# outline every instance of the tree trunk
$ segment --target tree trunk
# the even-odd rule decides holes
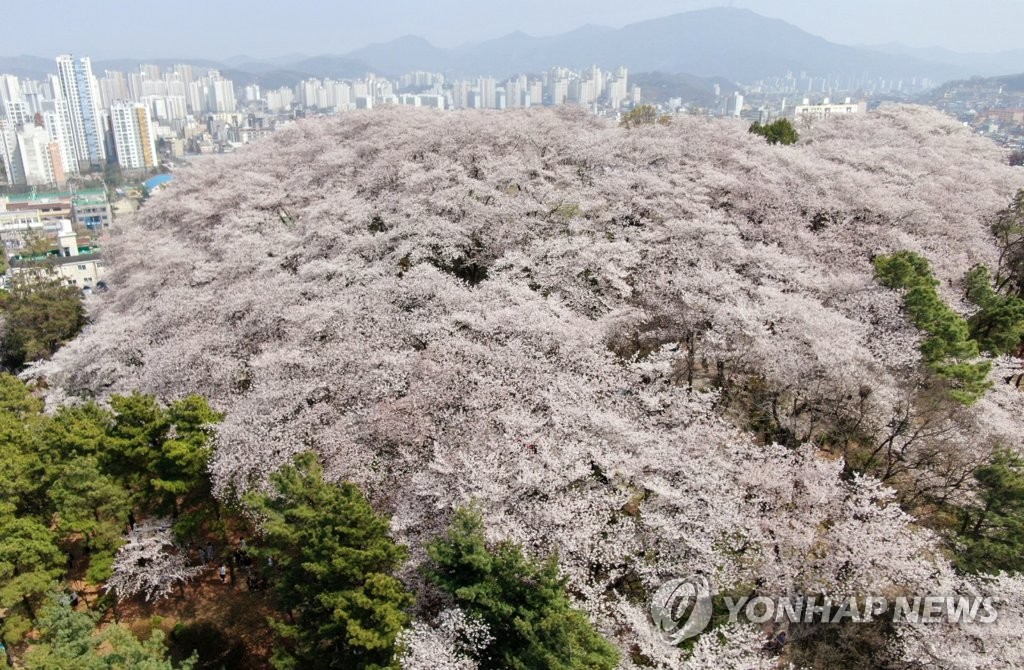
[[[22,602],[25,608],[29,615],[29,618],[33,621],[35,621],[36,617],[34,610],[28,597],[23,595]]]
[[[687,356],[687,382],[688,390],[693,390],[693,381],[695,361],[695,333],[691,330],[687,336],[687,345],[688,349]]]

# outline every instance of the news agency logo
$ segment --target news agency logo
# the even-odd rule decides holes
[[[922,624],[941,623],[991,623],[997,620],[998,614],[991,597],[932,595],[888,598],[880,595],[852,596],[836,599],[829,597],[801,596],[773,597],[759,596],[736,598],[723,595],[721,617],[730,623],[773,624],[807,623],[838,624],[848,621],[858,623],[883,618],[896,623]],[[708,579],[701,574],[672,580],[661,585],[651,598],[650,613],[654,625],[668,643],[676,645],[703,632],[712,619],[714,592]]]
[[[712,618],[712,589],[709,581],[704,575],[696,575],[683,579],[674,579],[662,584],[652,597],[650,610],[653,622],[669,643],[676,644],[699,634],[706,628]]]

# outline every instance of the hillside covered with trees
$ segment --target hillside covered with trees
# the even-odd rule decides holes
[[[277,667],[307,667],[324,647],[363,659],[340,667],[495,668],[1004,668],[1024,663],[1024,395],[1018,387],[1024,327],[1024,171],[1008,166],[998,149],[938,112],[909,106],[802,127],[795,145],[770,144],[740,123],[689,118],[620,127],[570,110],[493,114],[381,110],[295,124],[236,154],[183,171],[110,241],[111,292],[93,300],[83,334],[24,376],[47,392],[50,405],[142,392],[172,404],[198,394],[215,412],[204,493],[254,522],[254,553],[278,566]],[[1000,615],[995,623],[888,622],[792,625],[784,645],[767,644],[779,627],[723,624],[720,600],[708,631],[678,647],[668,643],[649,620],[650,597],[669,579],[700,574],[722,595],[849,597],[970,593],[992,596]],[[366,543],[353,550],[349,530],[327,538],[301,529],[314,510],[336,510]],[[355,572],[302,574],[333,557]],[[152,504],[164,512],[179,499],[156,492]],[[309,630],[314,615],[333,622]]]

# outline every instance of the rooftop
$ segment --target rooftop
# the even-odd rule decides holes
[[[14,267],[22,267],[39,264],[56,265],[75,262],[76,260],[81,261],[89,260],[100,257],[100,250],[98,246],[86,245],[78,244],[78,255],[74,256],[61,256],[59,250],[54,249],[43,253],[28,255],[16,255],[11,257],[10,262]]]
[[[174,179],[173,174],[159,174],[145,181],[144,184],[145,188],[151,191],[166,184]]]
[[[11,194],[3,197],[10,203],[17,204],[25,204],[54,202],[71,199],[72,195],[70,191],[50,191],[46,192],[15,194]],[[92,189],[81,189],[76,192],[74,196],[76,201],[81,202],[88,202],[101,201],[106,199],[106,193],[104,189],[100,188]]]

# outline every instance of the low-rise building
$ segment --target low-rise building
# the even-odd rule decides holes
[[[5,201],[0,198],[0,240],[3,244],[4,258],[19,253],[26,245],[29,240],[37,237],[41,238],[46,235],[44,224],[38,212],[21,210],[5,211]]]
[[[41,254],[13,256],[9,262],[11,276],[32,276],[40,278],[57,278],[68,285],[90,290],[105,278],[105,267],[98,247],[92,245],[88,238],[79,238],[70,220],[63,220],[58,235],[58,249]]]
[[[812,120],[828,118],[832,116],[856,113],[866,113],[867,109],[866,101],[853,102],[851,98],[846,98],[844,102],[840,103],[831,102],[829,98],[824,98],[821,104],[811,104],[810,99],[804,98],[803,104],[795,106],[794,113],[795,118],[799,120]]]
[[[29,215],[38,215],[44,222],[70,219],[93,230],[108,227],[111,221],[111,213],[105,190],[101,188],[83,189],[76,192],[62,191],[9,195],[0,202],[0,211],[25,213]]]
[[[72,200],[73,221],[91,230],[99,230],[109,227],[112,219],[110,205],[103,189],[95,189],[93,190],[83,190],[76,193]]]
[[[72,205],[70,192],[49,192],[37,193],[33,192],[28,194],[13,194],[6,197],[6,211],[36,212],[44,222],[63,219],[70,219],[72,215]]]

